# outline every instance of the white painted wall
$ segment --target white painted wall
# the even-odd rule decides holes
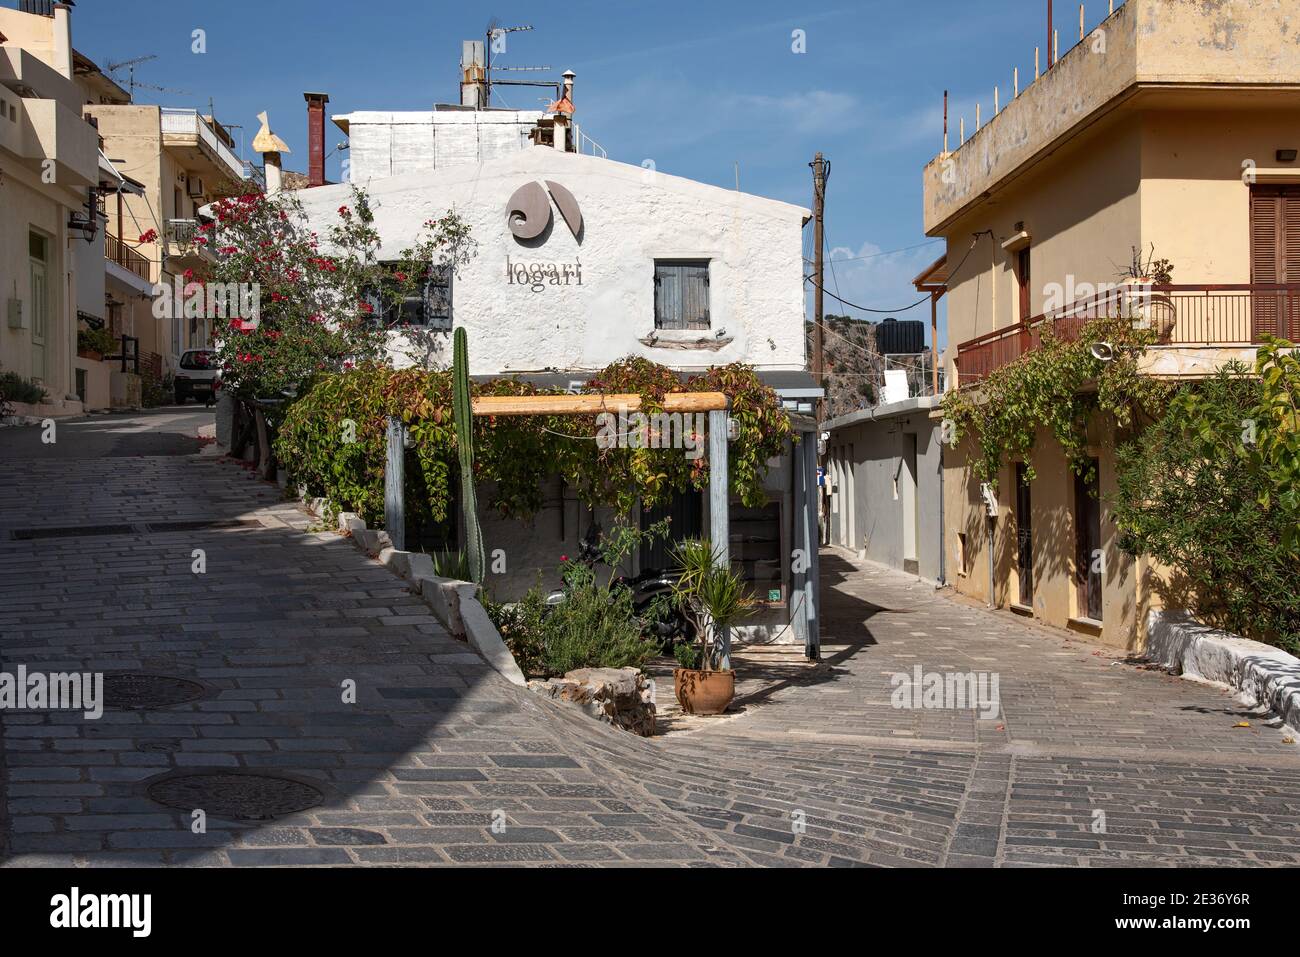
[[[457,165],[472,165],[501,158],[530,147],[529,135],[544,114],[539,111],[361,111],[334,117],[335,122],[346,122],[349,146],[347,157],[352,183],[417,172],[426,172]]]
[[[424,222],[453,209],[470,223],[479,253],[455,280],[454,321],[468,330],[472,374],[552,369],[595,370],[632,353],[679,369],[701,369],[742,360],[764,370],[805,368],[802,226],[806,209],[595,157],[565,153],[546,147],[531,147],[498,161],[360,182],[371,194],[387,259],[416,241]],[[653,347],[638,341],[654,331],[654,262],[657,257],[710,259],[711,331],[663,334]],[[529,245],[519,242],[508,229],[506,208],[512,193],[528,182],[550,179],[570,189],[583,210],[584,230],[579,243],[554,208],[551,231]],[[581,264],[583,284],[548,285],[539,292],[506,281],[507,262]],[[314,228],[323,234],[352,195],[347,184],[299,191]],[[431,333],[425,354],[431,365],[445,365],[450,360],[450,333]],[[713,334],[725,330],[720,348],[670,349],[662,346],[672,340],[719,342]]]

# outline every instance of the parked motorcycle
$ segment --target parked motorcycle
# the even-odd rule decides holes
[[[694,628],[690,621],[671,600],[672,593],[680,577],[678,572],[647,568],[634,577],[620,576],[612,580],[610,588],[626,587],[632,594],[633,607],[645,638],[656,643],[662,651],[669,652],[675,644],[692,641],[695,637]],[[602,559],[600,547],[601,527],[594,523],[579,544],[578,562],[593,569]],[[552,608],[561,604],[568,599],[568,586],[549,592],[545,603]]]

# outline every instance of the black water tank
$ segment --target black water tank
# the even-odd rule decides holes
[[[916,320],[899,321],[893,318],[887,318],[877,326],[875,330],[877,349],[883,355],[914,355],[925,352],[923,322]]]

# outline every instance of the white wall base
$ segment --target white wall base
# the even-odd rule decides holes
[[[1222,686],[1236,692],[1245,704],[1268,707],[1279,716],[1290,729],[1300,728],[1300,659],[1280,649],[1203,625],[1184,612],[1153,610],[1148,615],[1147,656],[1152,660],[1180,671],[1182,676]]]

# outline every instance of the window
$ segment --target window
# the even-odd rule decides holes
[[[453,270],[449,267],[433,267],[431,276],[422,289],[404,297],[400,302],[383,302],[373,289],[364,296],[375,311],[376,321],[382,320],[386,327],[413,326],[437,330],[449,331],[452,327],[452,292]]]
[[[50,262],[50,243],[48,237],[33,231],[29,235],[29,276],[31,295],[32,378],[44,382],[47,375],[47,345],[46,338],[52,310],[51,305],[52,292],[50,278],[53,271]]]
[[[708,260],[690,261],[655,260],[655,329],[671,330],[710,329],[709,291],[709,264]]]
[[[214,353],[206,350],[193,350],[183,353],[178,366],[183,370],[205,371],[213,368],[213,359]]]

